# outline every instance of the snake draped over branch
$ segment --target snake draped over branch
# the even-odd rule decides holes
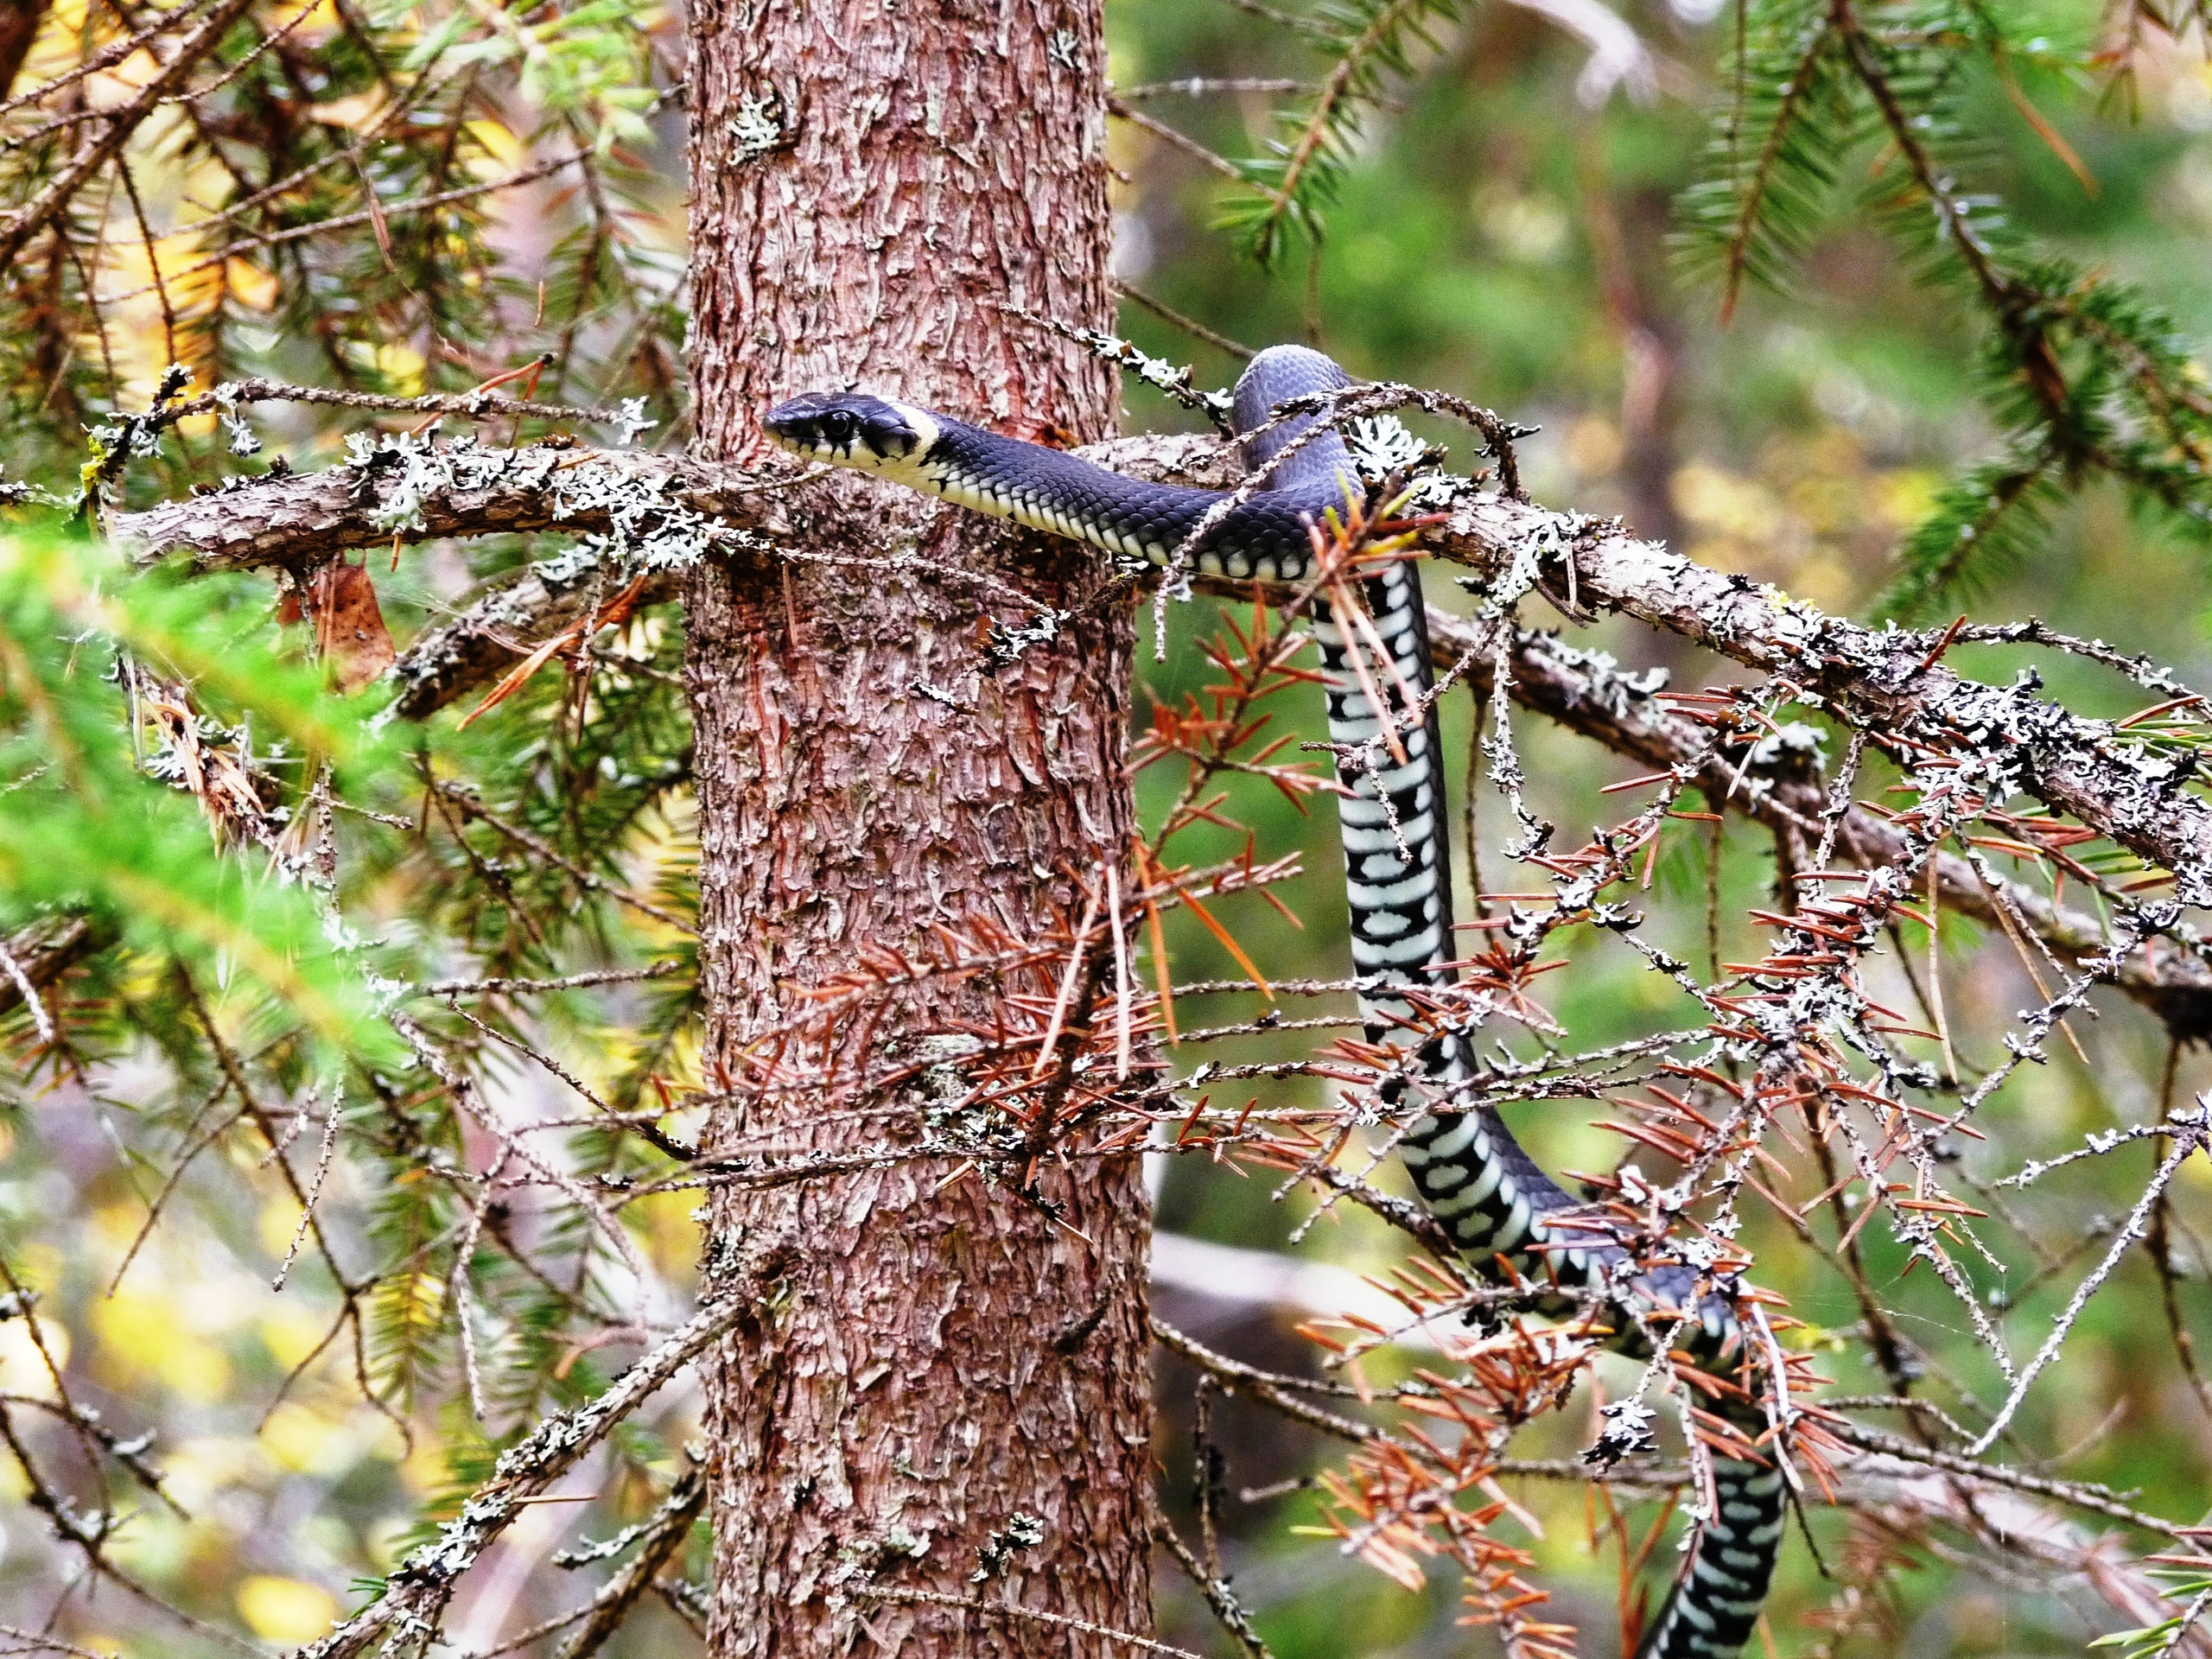
[[[1369,1044],[1401,1052],[1382,1093],[1411,1117],[1400,1153],[1421,1199],[1481,1279],[1527,1291],[1540,1313],[1590,1310],[1615,1347],[1637,1353],[1660,1334],[1679,1363],[1743,1381],[1709,1402],[1741,1454],[1711,1453],[1712,1485],[1688,1565],[1643,1638],[1637,1659],[1733,1659],[1752,1632],[1779,1550],[1787,1498],[1780,1459],[1753,1449],[1770,1430],[1746,1326],[1729,1287],[1681,1262],[1644,1265],[1593,1205],[1568,1193],[1539,1168],[1482,1095],[1469,1021],[1439,1020],[1457,982],[1446,788],[1425,609],[1414,564],[1396,557],[1365,562],[1356,574],[1353,616],[1319,593],[1310,601],[1340,784],[1338,814],[1361,1018]],[[852,392],[809,392],[776,406],[764,423],[772,442],[805,459],[863,471],[983,513],[1095,545],[1124,558],[1232,580],[1326,586],[1325,527],[1365,496],[1344,438],[1318,414],[1276,417],[1281,404],[1350,387],[1344,371],[1319,352],[1284,345],[1257,354],[1236,385],[1232,419],[1263,486],[1230,493],[1146,482],[903,402]]]

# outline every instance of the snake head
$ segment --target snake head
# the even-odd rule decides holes
[[[877,472],[902,471],[918,463],[938,435],[938,425],[925,412],[912,406],[855,392],[806,392],[774,406],[765,417],[764,428],[776,445],[811,461]]]

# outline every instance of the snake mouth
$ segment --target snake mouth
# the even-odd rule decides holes
[[[873,470],[911,467],[920,461],[938,435],[937,424],[924,411],[882,398],[856,392],[809,392],[776,404],[763,419],[764,431],[777,446],[815,461]]]

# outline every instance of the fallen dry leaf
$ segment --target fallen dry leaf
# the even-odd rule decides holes
[[[381,613],[367,564],[353,565],[340,559],[323,566],[308,582],[306,605],[315,621],[318,654],[329,664],[334,686],[342,695],[349,695],[378,678],[396,659],[396,650]]]

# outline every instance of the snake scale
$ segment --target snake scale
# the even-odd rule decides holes
[[[1396,560],[1358,582],[1374,634],[1395,674],[1361,674],[1351,660],[1353,629],[1317,598],[1312,629],[1321,655],[1330,734],[1349,794],[1338,801],[1361,1015],[1370,1043],[1380,1045],[1425,1027],[1408,992],[1450,985],[1456,976],[1446,791],[1425,607],[1414,564]],[[1589,1207],[1544,1174],[1489,1104],[1454,1109],[1478,1074],[1466,1037],[1449,1031],[1425,1037],[1416,1059],[1424,1110],[1404,1135],[1402,1157],[1424,1203],[1485,1280],[1558,1284],[1562,1304],[1576,1292],[1601,1291],[1629,1347],[1641,1322],[1681,1319],[1672,1345],[1710,1370],[1740,1363],[1745,1338],[1730,1301],[1700,1291],[1688,1268],[1626,1268],[1627,1251],[1588,1225]],[[1162,566],[1225,496],[1223,493],[1145,482],[905,403],[854,392],[816,392],[778,404],[764,422],[773,442],[811,461],[862,470],[965,507]],[[1786,1496],[1777,1464],[1714,1453],[1713,1503],[1689,1563],[1643,1638],[1637,1659],[1733,1659],[1751,1633],[1779,1549]],[[1311,525],[1344,505],[1355,467],[1341,436],[1325,429],[1281,458],[1262,487],[1211,524],[1189,565],[1206,575],[1294,584],[1314,574]],[[1238,382],[1233,411],[1248,464],[1262,467],[1318,422],[1312,415],[1267,426],[1284,401],[1349,386],[1345,372],[1321,353],[1285,345],[1258,353]],[[1378,707],[1368,687],[1395,683],[1411,690],[1421,720]],[[1764,1427],[1758,1412],[1742,1404],[1713,1407],[1750,1438]],[[1373,741],[1389,721],[1398,741],[1387,755]]]

